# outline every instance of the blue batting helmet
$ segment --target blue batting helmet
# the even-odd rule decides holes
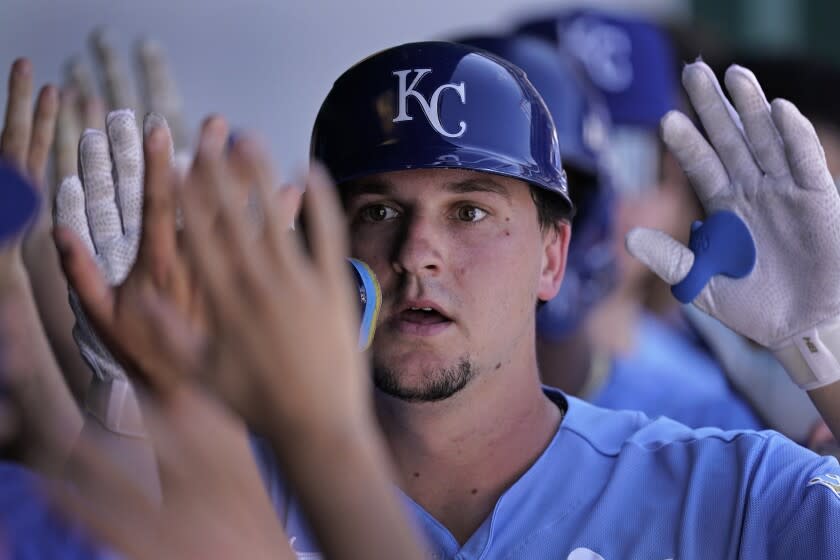
[[[527,22],[520,27],[520,32],[542,37],[557,45],[577,59],[594,85],[602,91],[615,124],[657,127],[662,116],[677,106],[678,92],[677,68],[673,46],[664,31],[647,20],[615,15],[591,9],[561,12],[555,16]]]
[[[508,62],[485,51],[448,42],[422,42],[405,44],[382,51],[359,62],[337,79],[318,113],[312,136],[311,155],[324,163],[338,183],[377,173],[418,168],[460,168],[518,178],[551,193],[555,200],[571,214],[573,210],[561,164],[557,133],[545,103],[521,70]]]
[[[678,106],[678,80],[674,49],[666,33],[653,23],[643,19],[607,13],[594,9],[583,9],[563,12],[553,16],[531,21],[519,27],[521,32],[546,38],[575,57],[591,81],[604,95],[614,127],[610,139],[610,165],[615,168],[614,177],[617,190],[627,194],[638,194],[657,183],[661,165],[658,135],[659,121],[668,111]]]

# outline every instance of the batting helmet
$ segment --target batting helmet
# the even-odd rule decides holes
[[[594,85],[604,94],[613,122],[617,124],[657,127],[662,116],[677,106],[678,90],[677,68],[673,47],[666,33],[654,24],[643,19],[610,14],[594,9],[582,9],[563,12],[555,16],[531,21],[520,26],[520,32],[542,37],[559,46],[577,59]]]
[[[568,176],[569,193],[576,209],[565,275],[559,294],[540,308],[537,317],[537,329],[542,338],[559,339],[573,332],[594,305],[609,293],[616,281],[616,256],[613,249],[614,197],[605,156],[606,142],[610,124],[608,111],[601,95],[588,81],[572,58],[546,41],[534,37],[520,36],[476,36],[457,39],[462,43],[487,50],[509,61],[523,70],[545,101],[558,131],[561,153]]]
[[[602,92],[607,103],[613,125],[610,141],[610,163],[614,168],[615,187],[623,194],[637,195],[657,183],[661,166],[661,149],[658,137],[659,121],[668,111],[678,106],[678,81],[674,50],[666,33],[654,24],[643,19],[606,13],[593,8],[561,12],[554,16],[527,22],[520,27],[521,32],[546,38],[575,57],[594,85]]]
[[[545,190],[570,216],[573,211],[561,162],[557,133],[545,103],[521,70],[508,62],[482,50],[447,42],[421,42],[401,45],[379,52],[358,63],[338,78],[319,111],[312,135],[311,155],[325,164],[338,183],[377,173],[420,168],[460,168],[517,178]]]

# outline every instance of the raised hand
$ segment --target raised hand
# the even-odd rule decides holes
[[[79,139],[85,129],[105,129],[106,105],[112,109],[135,109],[138,115],[143,114],[142,99],[147,110],[154,111],[168,119],[177,147],[186,147],[187,139],[180,97],[160,46],[147,40],[137,43],[136,54],[141,96],[130,82],[127,69],[107,33],[98,29],[91,37],[91,44],[97,63],[97,73],[103,76],[103,95],[99,95],[92,73],[79,57],[72,58],[66,65],[65,84],[62,88],[53,153],[53,177],[40,215],[29,232],[24,247],[24,261],[29,274],[39,311],[49,339],[77,401],[83,401],[90,381],[90,371],[81,356],[71,334],[75,318],[67,300],[67,287],[51,235],[53,190],[66,178],[77,174]],[[106,104],[102,96],[111,101]]]
[[[744,67],[732,66],[726,73],[726,85],[735,107],[725,98],[711,69],[700,61],[685,67],[682,81],[707,133],[708,142],[686,116],[672,111],[662,121],[662,138],[683,167],[708,214],[724,210],[734,212],[746,225],[756,247],[755,267],[742,279],[714,275],[693,302],[738,332],[775,351],[797,384],[810,391],[838,380],[840,345],[840,230],[836,225],[840,219],[840,200],[814,128],[792,103],[779,99],[768,104],[754,75]],[[627,248],[671,285],[681,281],[701,256],[655,231],[637,230],[628,234]],[[701,243],[702,258],[730,251],[731,247],[710,247],[704,251]]]
[[[80,56],[73,57],[66,62],[61,115],[66,118],[59,118],[58,139],[56,150],[56,185],[66,177],[76,174],[76,152],[79,137],[84,130],[90,128],[103,129],[107,110],[131,109],[138,115],[154,112],[164,117],[170,128],[175,149],[180,151],[187,148],[188,138],[183,111],[183,104],[163,49],[155,40],[145,39],[137,42],[134,51],[134,65],[137,70],[137,79],[132,82],[127,62],[115,46],[112,31],[100,27],[91,33],[89,40],[95,63],[95,73],[91,71]],[[98,88],[94,79],[94,73],[101,78],[102,87]]]
[[[197,277],[202,283],[212,318],[209,340],[201,346],[208,352],[193,366],[255,427],[288,433],[291,439],[301,422],[340,418],[345,422],[368,418],[370,383],[355,339],[356,310],[351,299],[350,282],[345,261],[346,239],[342,236],[344,220],[327,175],[317,168],[308,176],[304,212],[309,228],[310,255],[305,254],[297,234],[288,232],[288,208],[296,206],[297,191],[284,190],[274,201],[271,188],[278,184],[266,159],[252,139],[245,138],[235,142],[227,161],[211,152],[200,150],[192,172],[187,178],[182,197],[185,244]],[[254,232],[253,223],[231,203],[230,193],[248,189],[251,184],[264,215],[262,231]],[[329,381],[336,389],[325,396],[322,384]],[[226,355],[237,356],[237,365],[218,358]],[[230,189],[230,182],[237,181],[240,186]],[[276,382],[278,373],[284,376],[281,384]]]
[[[0,139],[0,158],[19,170],[39,192],[41,199],[45,198],[44,192],[46,165],[53,137],[58,106],[57,88],[47,85],[41,91],[33,114],[32,99],[33,86],[32,77],[32,66],[27,59],[19,59],[13,64],[9,79],[9,92],[4,125]],[[13,241],[4,243],[2,258],[4,274],[24,275],[22,256],[24,232]]]
[[[145,325],[142,301],[146,292],[163,294],[200,328],[202,321],[202,309],[176,242],[175,209],[173,188],[175,177],[171,165],[172,143],[165,120],[154,114],[147,116],[144,126],[146,139],[143,153],[133,114],[129,111],[116,111],[108,116],[107,134],[90,130],[80,141],[80,177],[70,177],[62,183],[56,201],[56,242],[63,252],[63,265],[78,298],[72,300],[79,319],[75,332],[83,353],[101,380],[124,379],[126,363],[142,371],[171,372],[171,367],[159,361],[155,335]],[[226,130],[221,130],[219,143],[223,147]],[[122,360],[115,360],[109,350],[116,352]]]
[[[81,427],[81,416],[64,382],[45,335],[34,300],[29,276],[23,262],[24,240],[32,228],[31,224],[17,235],[0,243],[0,343],[3,347],[0,357],[3,390],[15,402],[28,435],[21,459],[30,466],[42,471],[52,471],[61,466],[63,459]],[[58,105],[57,89],[47,85],[41,90],[33,113],[32,100],[32,67],[28,60],[20,59],[13,64],[9,79],[9,93],[4,125],[0,137],[0,158],[20,171],[43,201],[46,163],[52,139]],[[4,193],[0,188],[0,205]],[[48,252],[41,257],[50,258]]]

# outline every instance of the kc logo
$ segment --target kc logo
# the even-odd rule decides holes
[[[432,72],[431,68],[424,69],[402,70],[391,72],[399,79],[399,103],[398,114],[391,122],[412,121],[413,117],[408,115],[406,105],[407,99],[410,95],[416,99],[428,121],[437,132],[449,138],[456,138],[462,136],[466,130],[467,124],[463,121],[459,121],[459,130],[453,133],[446,131],[440,121],[438,112],[440,97],[445,90],[450,89],[457,93],[462,104],[466,104],[466,95],[464,81],[457,84],[451,83],[443,84],[436,89],[428,100],[419,92],[415,89],[423,78]],[[408,77],[413,72],[417,72],[410,85],[406,86]]]
[[[581,16],[566,27],[559,27],[558,37],[563,37],[564,46],[580,60],[593,82],[605,90],[619,92],[630,86],[633,80],[633,67],[631,59],[632,49],[632,41],[626,32],[619,27],[597,20]]]

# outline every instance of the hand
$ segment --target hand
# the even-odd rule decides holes
[[[294,490],[327,557],[421,558],[425,555],[392,488],[393,474],[384,444],[373,419],[371,377],[357,349],[357,309],[346,264],[346,228],[335,190],[325,171],[315,164],[305,183],[304,205],[309,251],[308,255],[298,234],[287,230],[299,196],[297,189],[273,190],[277,183],[266,158],[253,139],[241,136],[225,156],[204,132],[193,169],[179,192],[184,215],[184,243],[189,261],[206,299],[208,314],[207,334],[200,336],[165,302],[151,298],[149,305],[161,353],[167,353],[221,397],[258,432],[269,438],[283,468],[284,477]],[[251,191],[263,218],[258,221],[239,211],[238,194]],[[368,504],[360,515],[359,503]]]
[[[53,495],[61,509],[87,526],[96,537],[127,557],[139,559],[295,558],[267,495],[244,428],[237,419],[194,384],[185,382],[164,396],[149,395],[143,402],[143,414],[158,461],[163,492],[162,501],[149,496],[127,473],[116,467],[94,443],[86,442],[78,448],[71,467],[75,474],[71,489],[53,486]]]
[[[145,176],[139,136],[131,111],[116,111],[108,116],[108,135],[95,131],[87,132],[80,143],[82,178],[72,177],[62,183],[56,201],[56,242],[62,252],[62,265],[82,304],[75,300],[80,320],[77,329],[83,352],[102,379],[125,378],[123,366],[109,354],[106,345],[138,370],[170,373],[172,368],[158,360],[155,336],[143,321],[142,303],[145,292],[165,294],[200,332],[203,321],[202,306],[177,243],[173,186],[175,178],[171,165],[172,144],[165,120],[152,113],[145,121]],[[114,154],[117,184],[112,181],[110,154]],[[107,339],[105,345],[96,335],[94,328]],[[221,146],[227,130],[221,130]]]
[[[344,221],[336,201],[331,198],[329,179],[322,172],[311,175],[312,197],[326,200],[317,219],[311,207],[313,259],[304,256],[295,235],[287,230],[301,194],[294,187],[272,192],[277,183],[264,155],[253,140],[244,138],[235,142],[228,156],[224,153],[226,126],[220,118],[210,118],[204,126],[195,163],[178,194],[184,215],[183,247],[209,311],[204,327],[188,315],[183,304],[145,292],[134,299],[139,315],[148,318],[151,312],[156,326],[145,330],[156,335],[151,351],[178,367],[143,368],[156,387],[170,382],[174,370],[199,376],[255,428],[291,434],[292,427],[311,420],[335,419],[336,423],[350,428],[358,417],[368,418],[368,379],[356,347],[354,313],[342,242],[334,239]],[[241,211],[241,202],[249,191],[257,200],[262,216],[257,227],[252,215]],[[79,296],[97,317],[107,316],[106,309],[80,291]],[[150,173],[146,183],[147,192],[158,190]],[[321,384],[329,381],[334,390],[328,398]],[[331,348],[331,352],[321,352],[322,345]],[[277,378],[279,372],[289,372],[281,379]]]
[[[176,152],[187,148],[188,139],[183,112],[183,104],[163,49],[157,42],[148,39],[137,42],[134,53],[139,88],[135,89],[131,83],[124,59],[114,45],[112,33],[108,29],[100,28],[91,33],[89,42],[94,56],[96,73],[102,77],[103,89],[100,97],[91,71],[79,56],[73,57],[66,63],[62,102],[57,135],[55,185],[59,184],[64,178],[76,174],[77,148],[79,138],[84,129],[104,129],[106,110],[132,109],[138,115],[154,112],[164,117],[170,128]]]
[[[22,249],[25,232],[0,244],[0,343],[5,349],[0,353],[3,388],[20,413],[20,422],[28,437],[23,439],[22,460],[29,466],[45,473],[60,467],[68,450],[81,427],[81,416],[69,392],[47,341],[34,301],[28,276],[23,264]],[[52,139],[58,103],[56,88],[49,86],[42,88],[33,115],[32,102],[32,67],[28,60],[20,59],[14,63],[9,78],[9,95],[5,121],[0,137],[0,158],[9,162],[27,176],[34,188],[39,191],[43,185],[47,156]]]
[[[840,229],[834,226],[840,219],[840,199],[826,165],[824,154],[812,125],[790,102],[778,99],[769,105],[755,77],[745,68],[733,66],[726,72],[726,84],[736,107],[730,106],[710,68],[700,61],[685,67],[682,81],[711,141],[710,145],[685,116],[674,111],[663,118],[662,137],[690,179],[707,213],[726,209],[738,215],[748,228],[756,246],[755,268],[743,279],[714,276],[693,303],[738,332],[775,351],[798,385],[810,390],[833,382],[840,368],[833,347],[839,351],[837,321],[840,316]],[[636,230],[627,235],[627,249],[671,285],[685,278],[694,262],[694,254],[684,246],[656,231]]]
[[[34,114],[32,107],[32,67],[27,59],[19,59],[13,64],[9,79],[8,100],[4,126],[0,135],[0,157],[23,173],[44,199],[43,186],[45,182],[45,172],[47,159],[52,142],[58,105],[57,92],[53,86],[45,86],[40,92]],[[5,241],[0,250],[0,284],[28,282],[22,259],[23,233],[15,239]]]
[[[75,318],[67,300],[67,285],[61,269],[51,234],[53,189],[45,189],[51,192],[45,197],[41,213],[28,234],[24,247],[24,259],[40,314],[52,347],[62,365],[65,376],[78,402],[84,401],[90,380],[90,370],[85,363],[71,334]],[[54,190],[63,179],[77,174],[79,139],[85,129],[104,129],[106,104],[99,95],[91,73],[79,57],[73,57],[66,66],[65,86],[62,88],[54,148],[54,174],[51,185]],[[136,54],[146,107],[166,117],[176,139],[175,147],[183,147],[187,143],[181,101],[161,48],[153,41],[142,41],[137,45]],[[138,102],[140,97],[130,84],[119,55],[107,33],[100,30],[92,34],[91,41],[99,73],[106,77],[103,91],[111,109],[137,109],[139,114],[143,114]]]

